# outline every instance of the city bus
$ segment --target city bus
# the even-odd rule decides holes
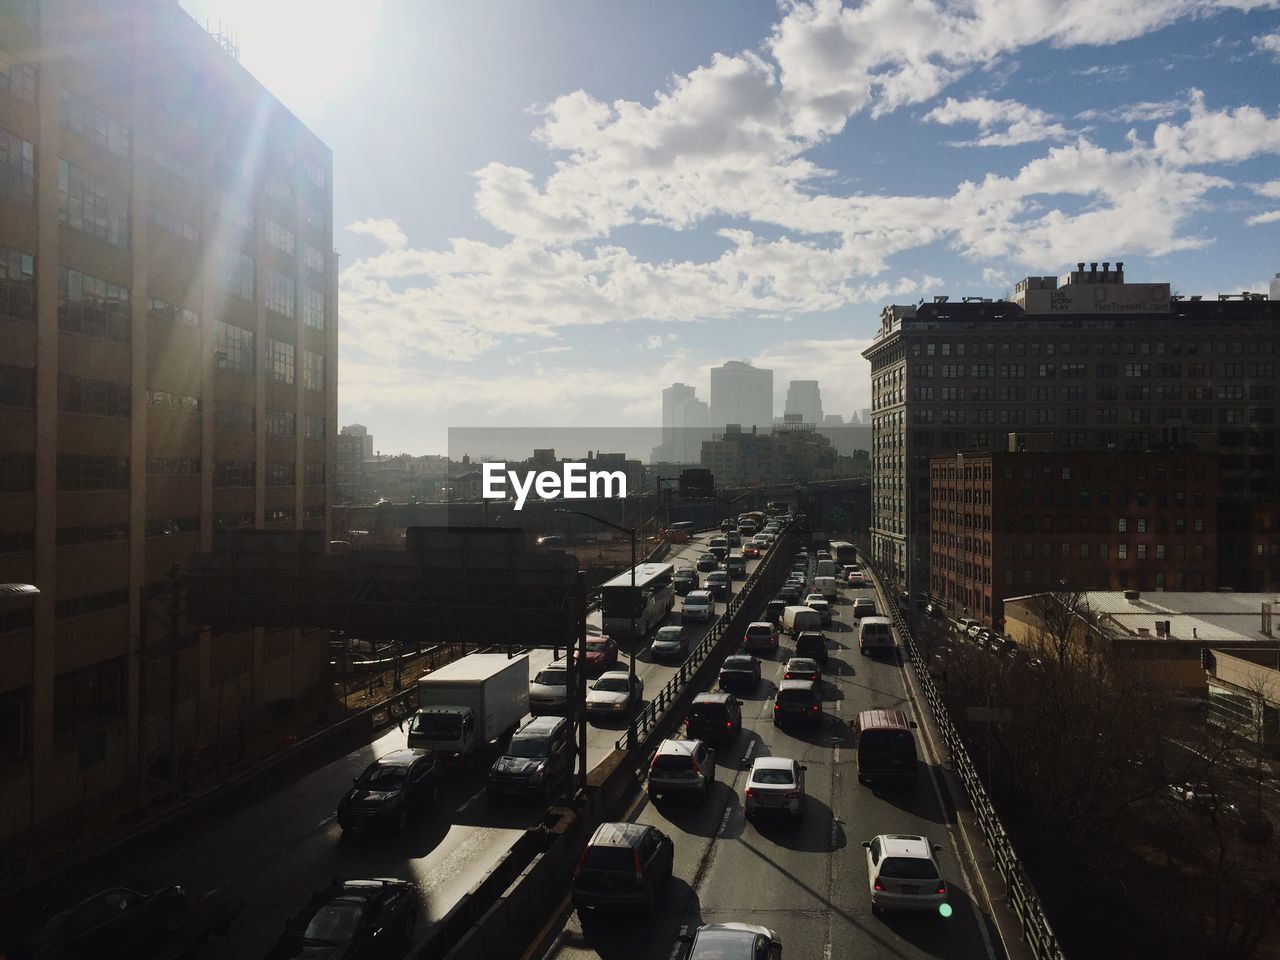
[[[843,541],[833,541],[830,545],[830,550],[832,558],[838,567],[847,564],[852,564],[858,562],[857,552],[855,546],[851,543]]]
[[[641,637],[646,636],[664,619],[674,606],[675,594],[673,580],[674,566],[669,563],[650,562],[638,565],[634,572],[634,588],[630,569],[601,585],[602,633],[612,637],[630,637],[634,618],[636,634]]]

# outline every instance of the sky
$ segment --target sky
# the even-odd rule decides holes
[[[835,0],[631,0],[466,0],[181,0],[192,17],[236,33],[243,65],[334,150],[334,243],[340,255],[339,421],[365,423],[382,453],[444,453],[449,427],[658,425],[663,387],[680,380],[709,400],[709,368],[733,358],[772,368],[779,416],[789,379],[819,379],[825,412],[848,415],[869,405],[869,367],[860,355],[876,332],[881,307],[935,296],[1003,296],[1026,274],[1065,274],[1078,261],[1124,261],[1128,280],[1171,283],[1176,294],[1265,291],[1280,264],[1280,0],[871,0],[843,5]]]

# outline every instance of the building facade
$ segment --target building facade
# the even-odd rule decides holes
[[[754,427],[763,431],[770,429],[773,423],[773,371],[755,367],[744,361],[729,361],[721,366],[712,368],[710,374],[709,426],[715,431],[722,431],[730,424],[736,424],[748,430]]]
[[[1189,453],[1026,451],[934,456],[930,466],[930,596],[942,601],[952,617],[970,616],[1000,627],[1005,597],[1041,590],[1216,590],[1217,555],[1216,505],[1218,460],[1214,455]]]
[[[788,415],[798,415],[801,422],[818,425],[824,424],[824,418],[819,383],[815,380],[794,380],[789,382],[784,409],[784,418]]]
[[[708,427],[708,404],[696,397],[696,388],[682,383],[675,383],[662,391],[662,443],[652,451],[651,462],[677,464],[698,463],[702,441],[710,439],[711,433]]]
[[[27,609],[0,609],[6,658],[0,663],[0,728],[17,730],[0,757],[0,801],[8,830],[20,830],[79,801],[124,788],[146,793],[146,774],[161,754],[211,754],[254,724],[268,703],[292,702],[321,687],[328,652],[322,635],[283,631],[212,636],[184,623],[165,591],[192,553],[210,548],[214,530],[244,527],[327,529],[336,427],[337,318],[330,151],[176,4],[143,0],[27,0],[0,5],[0,481],[0,581],[33,582],[42,593]]]
[[[876,340],[862,355],[870,361],[872,382],[873,552],[889,574],[914,592],[927,588],[930,545],[930,460],[936,455],[1004,449],[1009,432],[1045,436],[1055,450],[1189,449],[1218,456],[1220,499],[1253,502],[1275,502],[1280,491],[1276,417],[1277,347],[1280,342],[1280,303],[1255,295],[1208,301],[1171,297],[1167,284],[1126,284],[1122,266],[1081,264],[1059,285],[1057,277],[1030,277],[1019,283],[1013,301],[968,300],[957,303],[940,296],[916,306],[885,306]]]

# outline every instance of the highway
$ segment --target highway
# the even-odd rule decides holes
[[[268,798],[236,812],[200,833],[105,872],[77,877],[74,890],[85,895],[116,885],[148,890],[180,882],[193,900],[212,891],[246,902],[227,939],[203,945],[198,952],[199,958],[244,958],[264,955],[283,930],[284,923],[333,877],[395,877],[416,880],[421,901],[417,929],[420,940],[428,927],[479,881],[522,831],[534,824],[545,809],[536,802],[490,802],[484,790],[484,767],[470,774],[455,770],[446,779],[438,808],[415,821],[401,835],[344,838],[335,820],[336,805],[353,780],[372,759],[406,745],[406,734],[393,727],[378,740],[301,779]],[[637,655],[637,671],[649,696],[659,691],[678,667],[652,662],[646,649]],[[591,726],[588,739],[589,763],[593,766],[610,753],[626,728]],[[691,565],[711,535],[697,536],[669,558],[678,565]],[[550,649],[530,653],[530,672],[536,672],[553,658]],[[710,625],[690,625],[691,636],[695,642]],[[679,622],[679,598],[669,622]],[[748,560],[748,575],[759,561]],[[591,620],[599,626],[599,612]]]
[[[705,923],[740,921],[766,925],[781,935],[785,957],[824,960],[847,958],[994,958],[998,956],[976,903],[973,881],[960,870],[961,859],[932,776],[921,776],[915,789],[874,789],[857,784],[850,724],[859,711],[875,707],[910,707],[902,666],[889,660],[864,658],[858,651],[849,613],[852,595],[869,595],[870,588],[843,588],[833,624],[824,630],[832,644],[825,682],[823,723],[812,733],[790,733],[772,724],[772,693],[790,649],[785,636],[777,657],[766,664],[759,690],[743,700],[743,730],[736,743],[718,752],[717,786],[705,803],[639,800],[626,819],[655,825],[674,839],[675,871],[652,917],[589,914],[586,923],[564,903],[553,924],[544,960],[667,960],[681,956],[672,949],[682,928]],[[881,833],[923,834],[944,848],[938,855],[955,914],[947,920],[932,915],[876,917],[870,908],[864,840]],[[741,798],[750,758],[764,755],[791,757],[807,765],[807,807],[800,825],[745,821]]]

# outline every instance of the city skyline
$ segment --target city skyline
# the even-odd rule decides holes
[[[335,149],[335,243],[342,255],[342,421],[374,424],[390,449],[442,450],[449,425],[659,423],[661,390],[730,355],[776,371],[777,381],[816,376],[832,411],[868,406],[867,368],[859,355],[871,341],[880,305],[940,295],[1003,296],[1022,275],[1066,272],[1080,258],[1126,260],[1131,276],[1173,281],[1182,295],[1267,290],[1280,244],[1275,155],[1280,146],[1274,95],[1277,15],[1250,3],[1157,2],[1132,9],[1085,1],[1015,18],[1001,7],[968,11],[924,3],[901,23],[875,6],[697,4],[645,8],[567,2],[536,11],[485,2],[441,8],[371,3],[357,20],[333,2],[184,0],[189,12],[235,29],[243,61]],[[308,42],[282,55],[278,27],[292,18],[308,23]],[[409,115],[416,122],[391,128],[382,118]]]

